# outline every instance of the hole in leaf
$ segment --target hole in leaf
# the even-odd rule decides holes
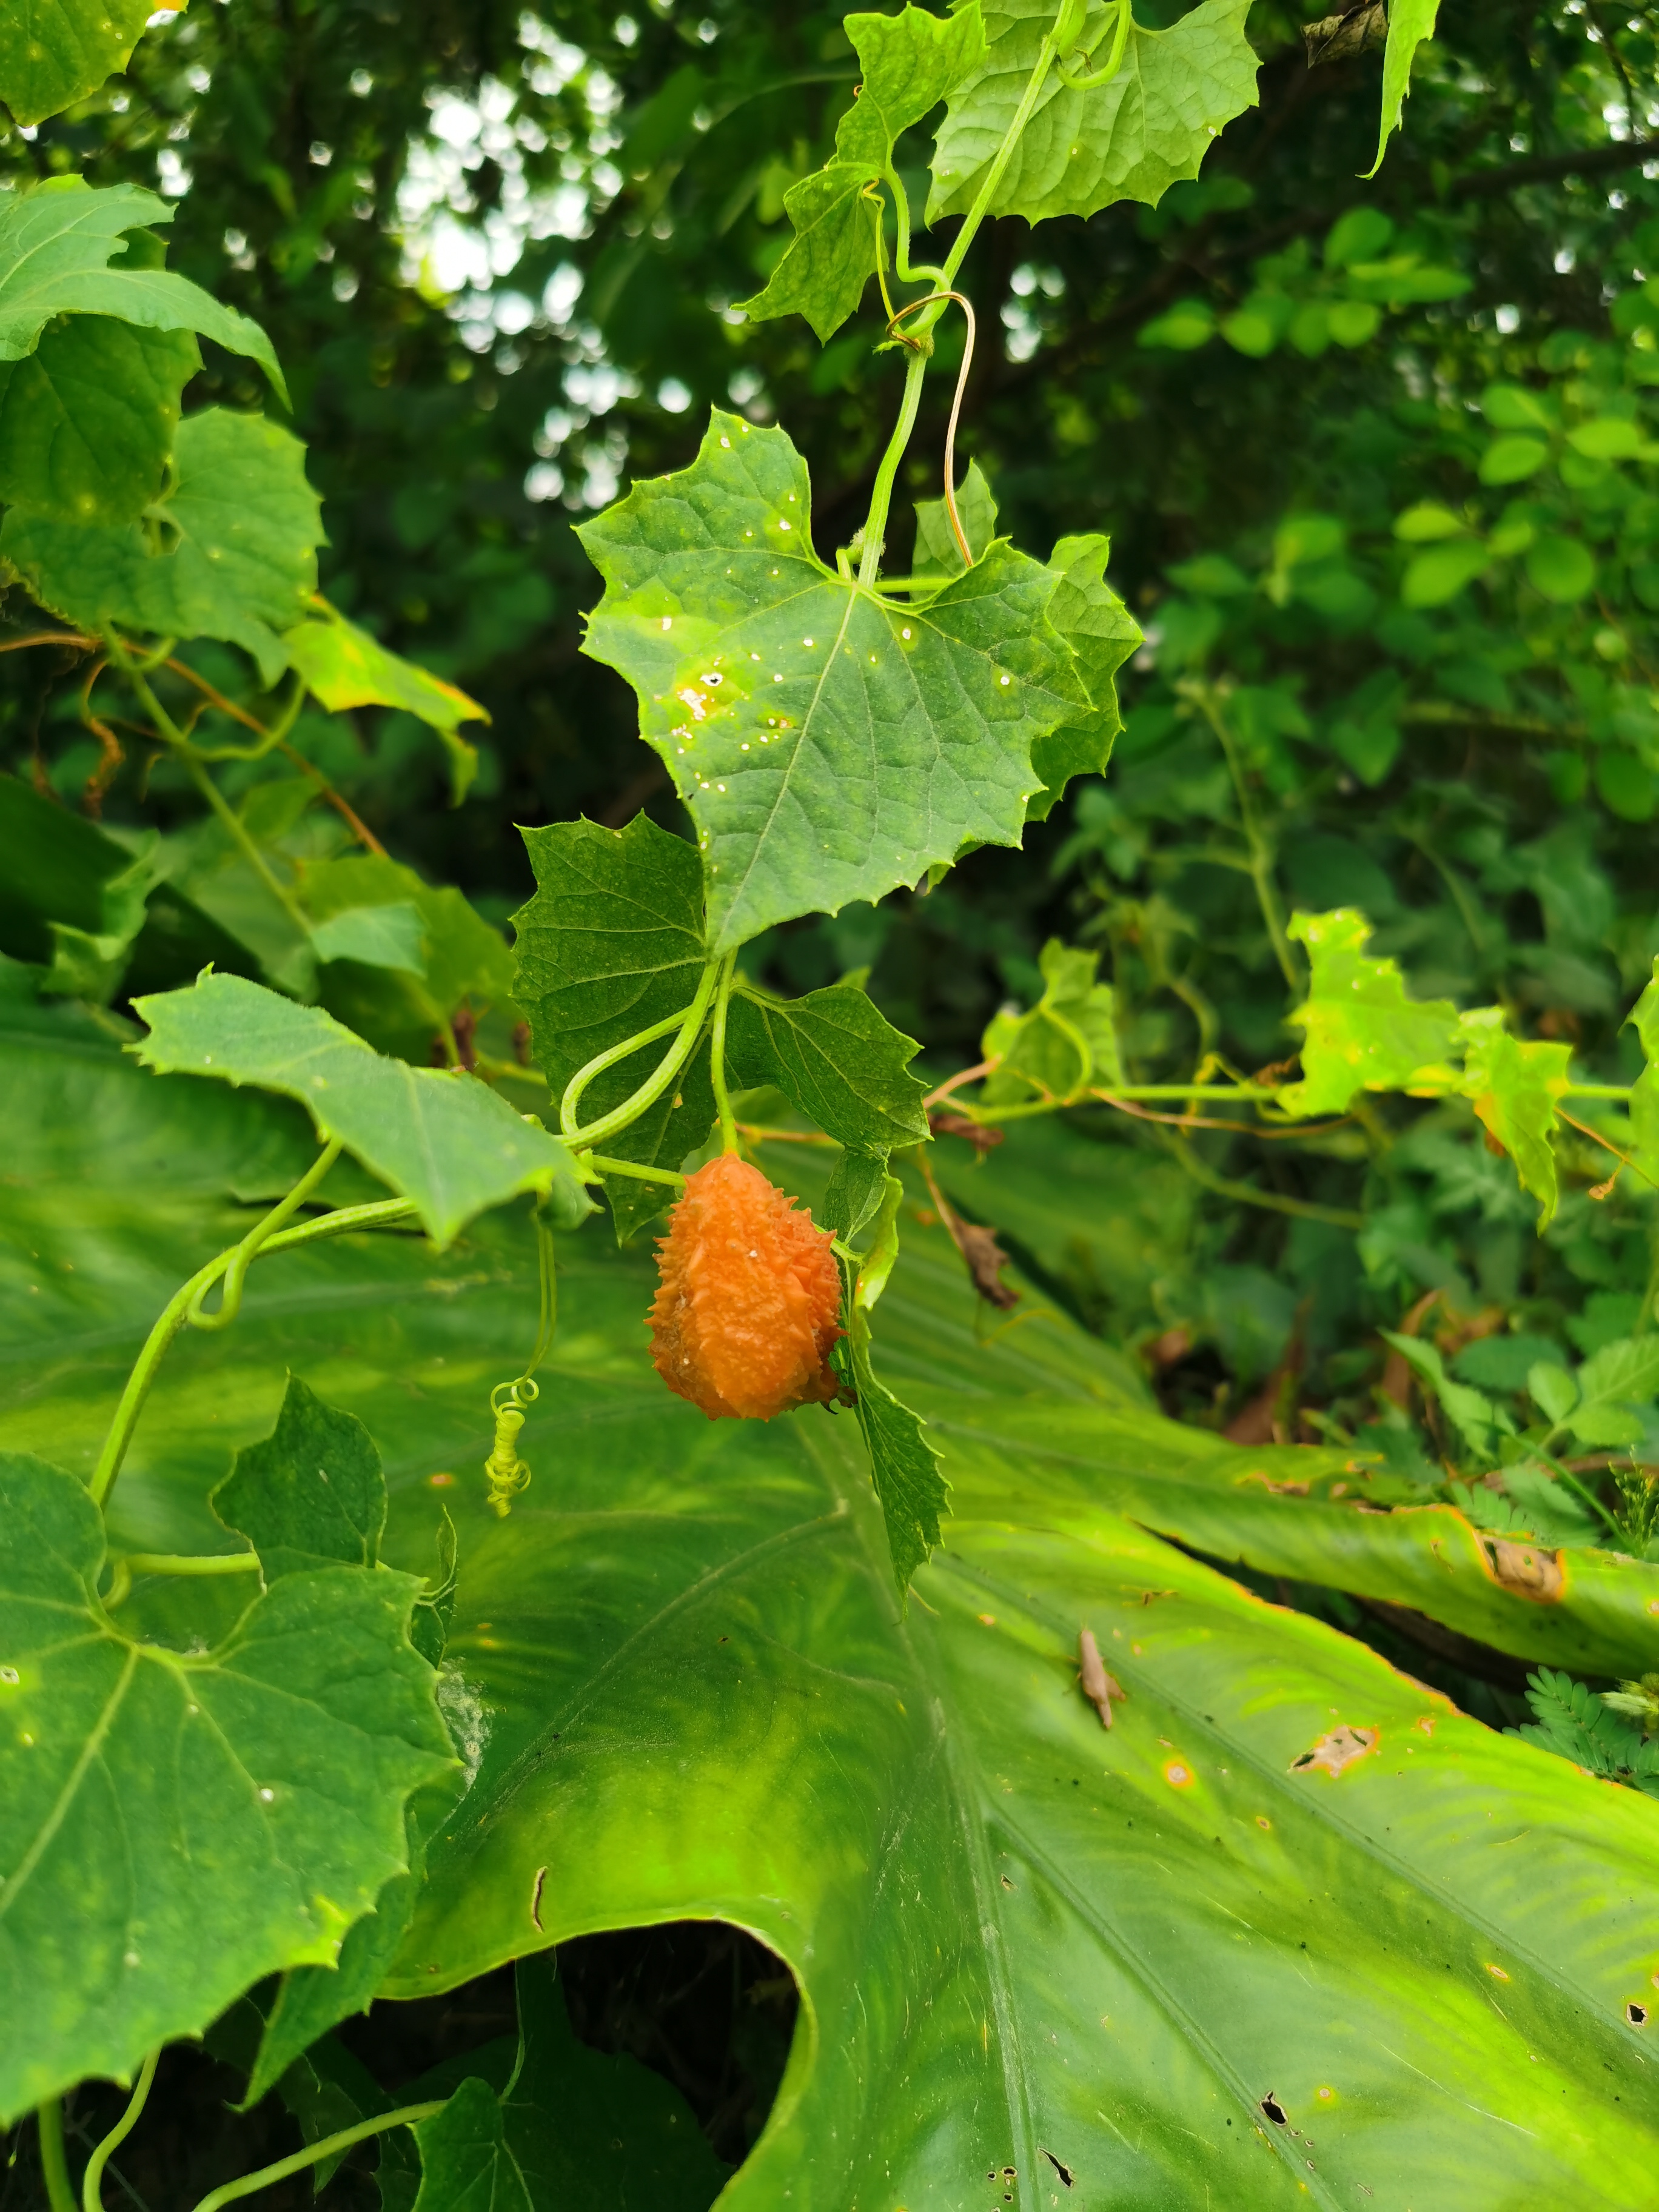
[[[1048,2149],[1042,2148],[1041,2154],[1048,2160],[1065,2186],[1069,2189],[1074,2185],[1074,2176],[1073,2171]]]
[[[1632,2025],[1639,2027],[1647,2025],[1650,2016],[1650,2008],[1645,2004],[1634,2000],[1626,2004],[1625,2010],[1626,2021]]]
[[[1270,2090],[1261,2101],[1259,2108],[1267,2118],[1277,2126],[1285,2127],[1288,2125],[1287,2116],[1274,2094]]]

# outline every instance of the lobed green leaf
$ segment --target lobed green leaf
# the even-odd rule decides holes
[[[809,482],[804,464],[786,434],[715,410],[697,459],[686,471],[645,483],[578,533],[607,582],[584,649],[625,675],[639,696],[641,733],[665,761],[697,826],[706,872],[709,951],[726,951],[784,919],[881,895],[951,860],[969,842],[1017,843],[1036,782],[1031,746],[1089,704],[1068,648],[1046,619],[1057,582],[1051,572],[1002,544],[920,608],[887,604],[824,568],[811,550]]]
[[[737,306],[754,321],[798,312],[807,319],[822,344],[856,311],[878,264],[878,237],[885,201],[866,197],[866,187],[890,176],[896,140],[940,102],[982,58],[985,43],[978,0],[969,0],[943,20],[913,4],[896,16],[853,13],[842,25],[858,55],[863,75],[854,103],[837,126],[836,154],[828,165],[791,187],[783,202],[795,234],[763,291]]]
[[[1396,963],[1365,954],[1371,927],[1358,910],[1345,908],[1324,915],[1295,914],[1287,933],[1307,947],[1311,970],[1307,999],[1290,1018],[1305,1031],[1302,1050],[1303,1079],[1279,1094],[1279,1104],[1291,1115],[1303,1116],[1344,1111],[1358,1090],[1404,1091],[1450,1087],[1457,1079],[1448,1061],[1458,1036],[1460,1017],[1451,1001],[1412,1001]]]
[[[36,1458],[0,1455],[0,1513],[9,1534],[0,1576],[0,1694],[8,1715],[0,1751],[0,1980],[7,2016],[32,2025],[0,2047],[0,2117],[5,2122],[89,2074],[125,2078],[159,2041],[198,2033],[241,1990],[265,1973],[304,1961],[333,1962],[346,1930],[404,1863],[403,1802],[450,1767],[449,1745],[433,1699],[433,1672],[407,1643],[415,1579],[339,1568],[287,1575],[256,1601],[219,1647],[204,1655],[125,1638],[96,1598],[105,1557],[101,1519],[82,1483]]]
[[[153,11],[146,0],[9,0],[0,21],[0,97],[19,125],[30,128],[97,90],[111,75],[123,70]]]
[[[562,1187],[569,1202],[582,1204],[580,1179],[564,1146],[474,1078],[386,1059],[319,1008],[301,1006],[242,978],[208,975],[191,988],[134,1000],[149,1034],[131,1049],[143,1064],[159,1072],[184,1072],[276,1091],[301,1102],[325,1137],[337,1138],[368,1168],[411,1201],[433,1239],[446,1244],[472,1216],[520,1192]]]
[[[1226,123],[1256,103],[1257,60],[1243,33],[1250,0],[1204,0],[1164,32],[1132,24],[1121,67],[1109,82],[1089,91],[1076,92],[1051,73],[990,201],[989,213],[1022,216],[1030,223],[1066,214],[1086,217],[1123,198],[1155,204],[1176,179],[1196,178],[1207,148]],[[988,48],[984,64],[952,94],[934,150],[928,222],[969,211],[1012,124],[1056,15],[1050,0],[988,0],[984,10]],[[1105,61],[1103,38],[1115,11],[1092,8],[1082,35],[1096,64]]]
[[[258,325],[217,301],[194,283],[162,268],[149,267],[126,241],[128,234],[172,222],[176,209],[153,193],[129,184],[94,189],[78,176],[58,176],[26,193],[12,195],[0,210],[0,362],[18,361],[33,352],[46,325],[60,315],[99,314],[154,330],[194,331],[258,362],[285,404],[286,390],[270,341]]]
[[[234,642],[252,655],[266,685],[275,684],[288,660],[282,637],[308,604],[316,584],[316,548],[323,541],[319,501],[305,477],[303,447],[289,434],[262,418],[208,409],[179,423],[174,445],[175,482],[143,523],[117,528],[61,521],[21,508],[9,509],[0,526],[0,557],[43,605],[76,625],[95,632],[109,625],[165,638],[213,637]]]

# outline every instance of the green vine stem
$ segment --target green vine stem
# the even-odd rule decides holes
[[[1280,908],[1273,874],[1274,852],[1259,822],[1237,745],[1221,708],[1218,695],[1208,684],[1186,679],[1176,688],[1198,707],[1222,748],[1239,806],[1241,823],[1249,854],[1248,871],[1255,887],[1259,908],[1286,984],[1294,992],[1302,990],[1304,980],[1294,960]]]
[[[301,2172],[376,2135],[399,2125],[413,2126],[444,2109],[444,2099],[403,2108],[362,2121],[309,2145],[298,2153],[219,2187],[198,2202],[193,2212],[220,2212],[220,2208]]]
[[[140,1576],[220,1577],[259,1571],[260,1562],[255,1552],[250,1551],[212,1555],[182,1555],[134,1553],[116,1556],[112,1565],[111,1588],[100,1601],[106,1613],[114,1611],[130,1594],[134,1579]]]
[[[688,1179],[684,1174],[659,1168],[648,1167],[600,1155],[585,1153],[582,1157],[583,1164],[605,1176],[613,1176],[672,1186],[683,1191]]]
[[[714,1004],[711,1048],[711,1076],[724,1153],[737,1153],[738,1140],[730,1098],[726,1066],[726,1042],[728,1011],[737,955],[732,951],[722,962]]]
[[[131,1370],[90,1480],[91,1495],[100,1508],[106,1504],[159,1367],[173,1339],[189,1320],[191,1308],[233,1265],[244,1246],[241,1243],[219,1254],[182,1285],[159,1316]],[[327,1237],[364,1229],[401,1224],[416,1212],[412,1201],[400,1199],[343,1209],[314,1221],[263,1237],[252,1256],[263,1257]],[[284,1200],[273,1212],[282,1216],[288,1208]]]
[[[167,713],[147,678],[143,662],[130,655],[123,641],[112,630],[105,632],[105,644],[112,662],[125,678],[131,690],[225,830],[305,941],[310,942],[310,921],[274,872],[257,844],[209,775],[202,756]]]
[[[244,1239],[225,1273],[220,1306],[212,1314],[204,1310],[204,1292],[192,1302],[186,1316],[191,1326],[204,1330],[216,1330],[232,1323],[240,1310],[247,1270],[264,1243],[275,1234],[325,1178],[342,1154],[342,1141],[334,1139],[325,1146],[315,1164],[270,1212]]]
[[[694,1051],[720,971],[721,963],[711,961],[705,968],[691,1006],[595,1056],[572,1077],[564,1091],[560,1108],[561,1133],[567,1142],[586,1149],[629,1127],[661,1095]],[[678,1032],[669,1050],[647,1080],[617,1107],[584,1128],[577,1115],[583,1091],[599,1074],[670,1032]]]
[[[863,532],[859,583],[866,591],[875,588],[896,475],[915,428],[930,349],[924,344],[908,361],[898,419],[878,467]],[[1057,56],[1057,32],[1071,10],[1065,9],[1044,40],[1016,113],[938,275],[942,294],[948,292],[992,204],[1018,140],[1030,118]],[[917,336],[925,338],[945,304],[942,295],[934,301],[912,303],[919,307],[932,305],[935,310]],[[898,218],[901,239],[908,246],[908,206]]]
[[[82,2212],[102,2212],[101,2179],[107,2161],[133,2129],[143,2112],[154,2081],[161,2053],[160,2045],[145,2058],[126,2108],[118,2121],[94,2149],[83,2175],[82,2197]]]
[[[49,2212],[81,2212],[71,2185],[68,2167],[61,2104],[56,2097],[42,2102],[36,2109],[40,2156]]]

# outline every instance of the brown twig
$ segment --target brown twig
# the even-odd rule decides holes
[[[958,1073],[926,1095],[921,1103],[925,1109],[930,1109],[944,1102],[960,1087],[970,1082],[978,1080],[994,1072],[1000,1061],[988,1058]]]
[[[59,645],[80,650],[95,650],[98,643],[97,640],[74,633],[33,633],[21,638],[0,641],[0,653],[43,645]]]
[[[1249,1123],[1212,1119],[1192,1115],[1176,1115],[1156,1112],[1100,1091],[1091,1091],[1088,1095],[1091,1099],[1139,1119],[1186,1129],[1209,1129],[1248,1135],[1266,1141],[1290,1140],[1322,1135],[1351,1124],[1352,1115],[1345,1115],[1322,1123],[1271,1131]]]
[[[387,858],[386,849],[323,771],[285,739],[278,738],[276,747],[317,786],[322,796],[340,814],[358,840],[372,853]],[[257,718],[226,697],[188,665],[171,658],[165,665],[197,687],[207,702],[262,738],[271,733]]]
[[[1653,1188],[1659,1188],[1659,1182],[1630,1157],[1622,1152],[1606,1138],[1589,1126],[1583,1123],[1569,1115],[1558,1104],[1556,1110],[1559,1119],[1607,1151],[1620,1162],[1620,1167],[1606,1182],[1592,1187],[1588,1194],[1594,1199],[1603,1199],[1611,1194],[1620,1172],[1627,1168]]]

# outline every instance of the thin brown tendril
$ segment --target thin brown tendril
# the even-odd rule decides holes
[[[969,1082],[977,1080],[993,1073],[999,1063],[996,1060],[988,1059],[959,1072],[927,1093],[921,1103],[925,1109],[931,1109],[949,1098],[958,1088]]]
[[[1321,1123],[1268,1131],[1251,1123],[1188,1115],[1172,1115],[1155,1112],[1099,1090],[1090,1092],[1091,1099],[1141,1120],[1186,1129],[1197,1128],[1247,1134],[1265,1141],[1290,1140],[1321,1136],[1349,1125],[1352,1117],[1347,1115]]]
[[[964,295],[951,289],[939,289],[908,303],[891,316],[888,326],[888,338],[920,351],[921,342],[898,328],[905,318],[923,307],[941,301],[954,301],[962,307],[967,322],[966,339],[945,438],[943,482],[945,500],[951,524],[965,566],[971,567],[975,559],[959,519],[954,489],[954,444],[960,410],[974,356],[976,326],[972,304]]]
[[[94,650],[99,641],[75,633],[33,633],[25,636],[0,641],[0,653],[39,646],[60,645],[80,650]]]
[[[1577,1121],[1558,1105],[1556,1109],[1559,1119],[1610,1152],[1620,1164],[1607,1182],[1591,1188],[1588,1194],[1594,1199],[1603,1199],[1610,1194],[1620,1172],[1626,1167],[1652,1188],[1659,1188],[1659,1183],[1635,1161],[1592,1127]]]
[[[325,799],[338,812],[367,850],[384,857],[386,849],[323,772],[285,739],[278,739],[276,747],[317,786]],[[189,665],[175,659],[168,659],[167,667],[196,686],[205,696],[205,702],[263,738],[270,732],[252,715],[227,698]]]
[[[91,694],[99,675],[109,665],[106,659],[94,660],[87,674],[81,691],[80,713],[82,724],[99,741],[101,757],[83,787],[83,803],[88,814],[95,820],[100,817],[102,801],[125,760],[125,751],[115,729],[94,712],[91,706]]]

